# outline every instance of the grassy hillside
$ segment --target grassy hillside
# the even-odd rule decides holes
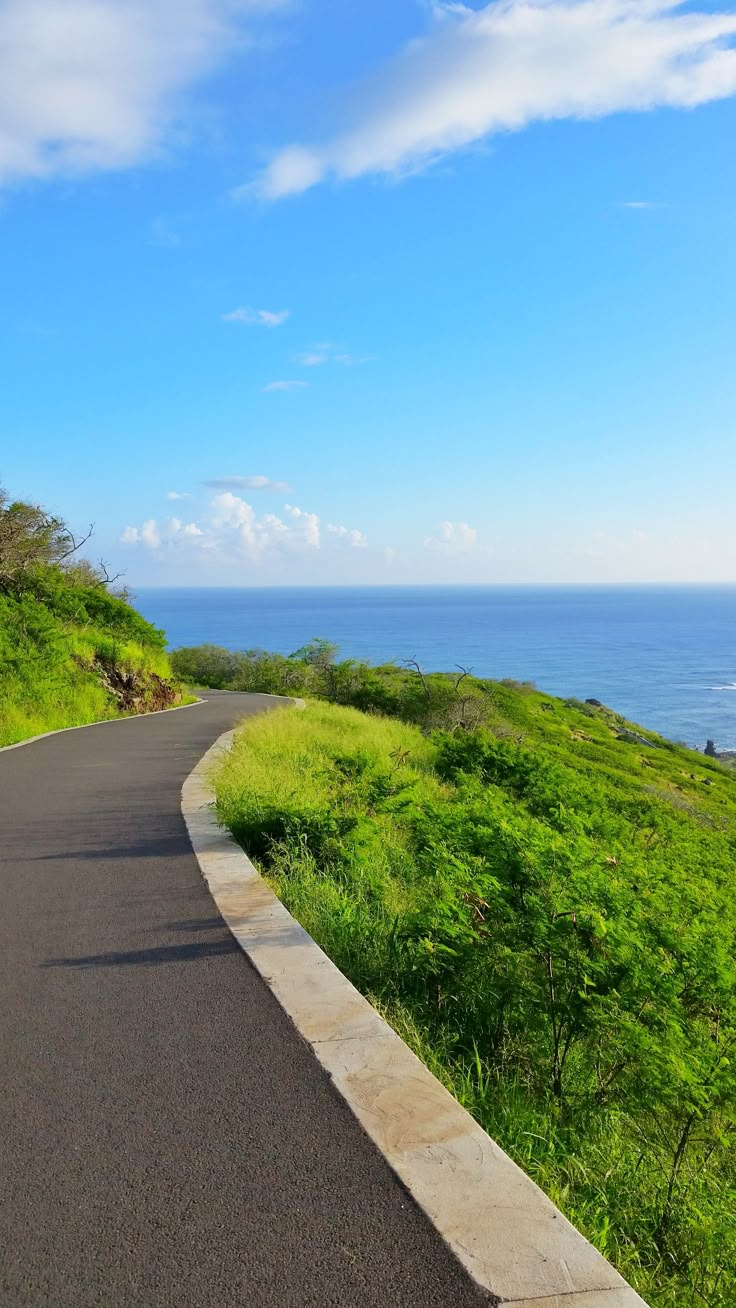
[[[76,541],[62,522],[33,505],[11,501],[0,490],[0,747],[42,732],[172,705],[181,699],[165,651],[165,636],[144,620],[120,593],[112,594],[103,569],[76,560]]]
[[[218,810],[297,917],[491,1133],[654,1305],[733,1305],[736,1268],[735,1066],[736,1020],[736,777],[718,764],[624,721],[606,708],[548,697],[531,687],[331,663],[323,647],[300,653],[287,675],[327,697],[363,700],[373,713],[313,701],[306,711],[248,721],[217,778]]]

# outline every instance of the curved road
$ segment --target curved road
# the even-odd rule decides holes
[[[117,1308],[118,1304],[204,1308],[427,1306],[470,1308],[487,1301],[466,1277],[350,1114],[226,929],[199,873],[180,812],[180,785],[213,740],[243,715],[274,706],[257,696],[208,693],[206,702],[191,709],[75,730],[0,753],[0,1300],[4,1308]]]

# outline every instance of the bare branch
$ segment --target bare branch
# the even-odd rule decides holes
[[[107,587],[111,586],[124,575],[123,571],[110,575],[104,560],[100,559],[97,566],[98,577],[94,584],[97,587]]]
[[[56,561],[60,563],[74,554],[91,538],[94,530],[94,524],[90,524],[89,528],[86,534],[78,540],[70,529],[66,529],[67,538],[71,543],[68,549],[59,554]]]
[[[425,675],[421,667],[416,658],[406,658],[401,660],[404,665],[414,669],[419,676],[424,693],[428,701],[431,701],[431,692]]]
[[[454,687],[456,694],[460,685],[465,678],[472,675],[472,669],[465,669],[462,665],[456,664],[456,665],[461,675],[455,680]]]

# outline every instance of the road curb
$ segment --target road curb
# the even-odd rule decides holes
[[[229,832],[218,824],[210,779],[215,763],[233,746],[234,730],[221,735],[184,782],[181,808],[197,860],[215,902],[230,931],[313,1052],[348,1107],[449,1248],[493,1303],[525,1308],[646,1308],[646,1304],[594,1247],[574,1228],[536,1185],[479,1126],[370,1005],[284,907]]]
[[[207,701],[198,697],[193,703],[182,705],[175,705],[165,709],[139,713],[124,714],[117,717],[79,724],[42,733],[8,745],[0,747],[0,752],[15,749],[26,746],[49,737],[68,732],[82,730],[90,727],[110,725],[116,723],[147,718],[165,713],[169,713],[194,708]]]

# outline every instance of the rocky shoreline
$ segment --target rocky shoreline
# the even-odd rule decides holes
[[[709,739],[706,743],[704,751],[704,755],[715,760],[732,767],[736,767],[736,750],[726,750],[720,751],[716,750],[714,741]]]

